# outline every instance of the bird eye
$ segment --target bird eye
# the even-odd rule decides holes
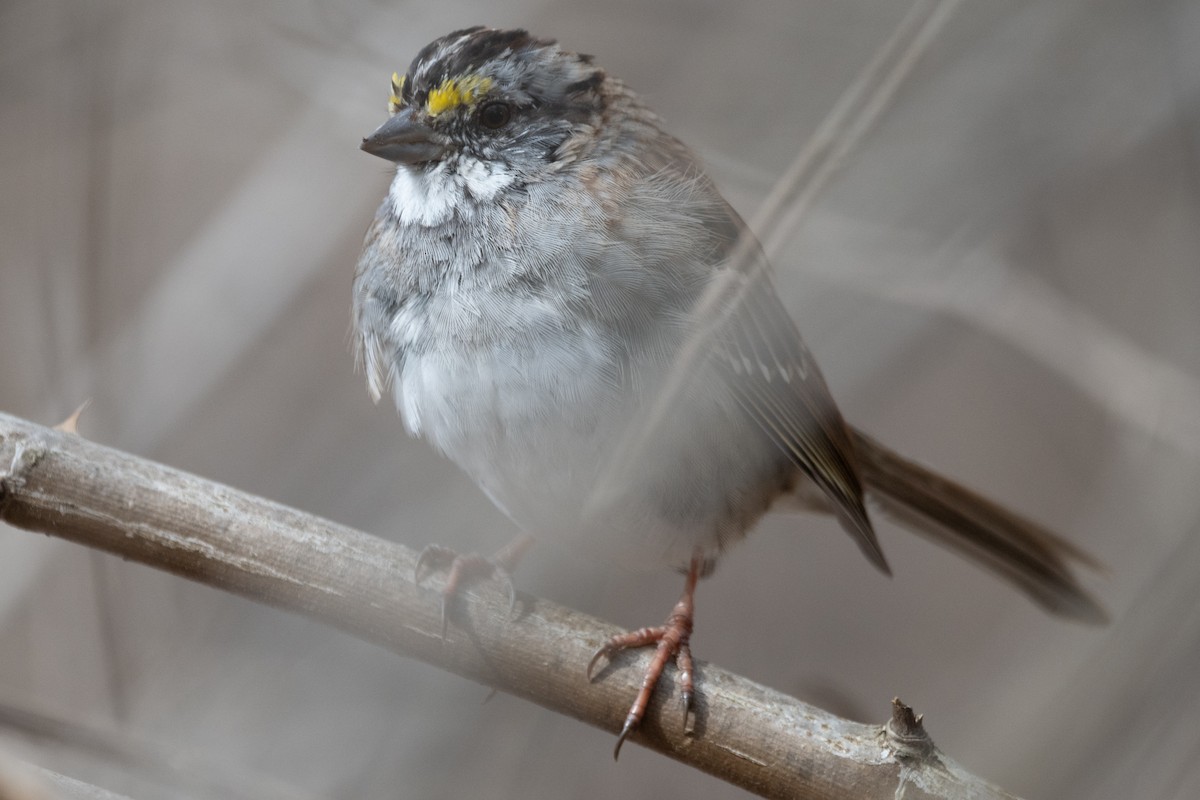
[[[481,107],[478,113],[478,120],[481,125],[490,129],[498,129],[508,124],[512,115],[512,110],[508,103],[497,101],[487,103]]]

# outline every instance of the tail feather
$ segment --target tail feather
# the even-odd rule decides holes
[[[1040,526],[1009,511],[966,488],[900,456],[861,431],[851,427],[859,467],[869,495],[886,513],[921,535],[964,554],[1022,589],[1038,604],[1053,613],[1089,623],[1102,624],[1109,620],[1105,611],[1080,585],[1072,569],[1072,561],[1102,572],[1105,568],[1085,551]]]

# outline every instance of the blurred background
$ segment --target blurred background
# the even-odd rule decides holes
[[[778,285],[848,418],[891,444],[1029,514],[1096,554],[1111,570],[1085,579],[1114,617],[1109,627],[1087,628],[1048,617],[1010,587],[884,521],[877,526],[896,577],[880,577],[831,519],[773,516],[726,558],[697,594],[696,655],[854,719],[883,722],[895,694],[923,713],[933,739],[967,768],[1023,796],[1065,798],[1200,797],[1200,257],[1200,5],[1190,0],[966,0],[953,11],[882,116],[794,229],[773,231]],[[372,406],[348,349],[350,283],[362,235],[389,181],[388,164],[359,152],[358,141],[385,118],[389,81],[428,40],[471,23],[526,27],[586,53],[640,91],[703,157],[735,206],[751,219],[776,180],[911,9],[907,3],[842,0],[659,3],[532,0],[307,3],[218,0],[8,0],[0,19],[0,410],[54,425],[90,396],[83,435],[419,548],[430,541],[490,552],[514,529],[455,468],[406,435],[392,408]],[[484,705],[487,689],[293,616],[42,536],[0,527],[0,752],[136,798],[745,797],[741,792],[634,746],[612,763],[612,736],[503,695]],[[518,572],[519,588],[631,627],[659,622],[679,595],[675,573],[631,574],[548,545],[534,550]]]

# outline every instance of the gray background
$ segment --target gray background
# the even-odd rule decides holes
[[[1033,515],[1099,555],[1111,572],[1087,578],[1115,619],[1094,630],[1050,619],[1005,585],[887,523],[878,526],[896,578],[881,578],[830,520],[771,517],[699,587],[696,655],[856,719],[882,721],[897,693],[924,715],[934,739],[968,768],[1022,795],[1061,798],[1159,798],[1200,796],[1200,605],[1200,313],[1200,4],[1186,0],[969,1],[956,11],[882,119],[775,257],[778,284],[848,417],[893,445]],[[645,2],[242,3],[229,0],[9,0],[0,12],[0,409],[53,424],[90,396],[85,435],[417,547],[431,541],[490,551],[513,529],[453,467],[405,435],[392,409],[372,406],[348,352],[349,286],[361,236],[388,182],[387,164],[358,152],[357,142],[385,118],[389,76],[430,39],[466,24],[522,25],[585,52],[636,87],[703,156],[732,201],[748,216],[910,7],[869,1]],[[742,797],[739,792],[633,746],[613,765],[610,736],[502,695],[483,705],[486,689],[317,625],[46,537],[0,528],[0,750],[137,797]],[[681,588],[674,573],[631,574],[550,546],[534,550],[518,575],[519,587],[631,627],[660,621]],[[13,708],[94,728],[140,755],[132,762],[21,733]]]

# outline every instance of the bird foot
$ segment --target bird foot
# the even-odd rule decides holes
[[[511,573],[532,541],[528,536],[522,535],[491,557],[486,557],[476,553],[459,554],[451,549],[440,545],[432,544],[425,547],[418,559],[414,569],[414,580],[418,585],[432,571],[443,568],[447,568],[447,575],[442,591],[441,614],[441,637],[445,640],[447,632],[448,606],[458,595],[465,584],[479,579],[494,579],[502,583],[506,591],[510,616],[515,607],[516,595]]]
[[[701,568],[701,559],[695,558],[692,563],[683,595],[664,625],[644,628],[613,636],[598,649],[589,663],[586,673],[589,681],[593,679],[596,666],[602,658],[609,660],[621,650],[655,645],[656,651],[644,674],[641,687],[626,717],[614,749],[614,759],[618,758],[623,743],[639,726],[644,717],[654,690],[668,661],[672,660],[677,667],[685,728],[694,696],[694,666],[690,648],[690,637],[693,628],[694,614],[693,593]]]

